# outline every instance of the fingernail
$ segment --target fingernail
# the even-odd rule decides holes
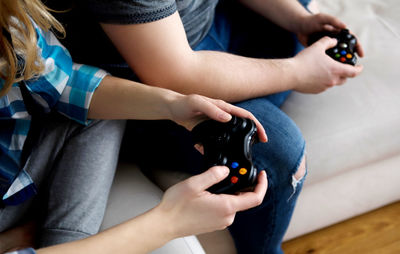
[[[229,121],[232,117],[231,115],[225,112],[223,114],[222,112],[219,116],[219,118],[223,121]]]
[[[229,168],[228,168],[224,166],[223,165],[222,170],[223,174],[226,175],[229,173]]]

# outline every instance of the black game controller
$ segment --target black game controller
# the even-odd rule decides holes
[[[308,42],[308,46],[325,36],[330,36],[328,37],[336,38],[338,42],[336,46],[326,51],[327,55],[328,55],[335,60],[343,63],[352,65],[356,65],[357,59],[354,50],[357,43],[357,39],[351,34],[350,34],[348,29],[343,29],[339,32],[320,32],[310,35]]]
[[[204,151],[204,157],[208,167],[219,165],[227,166],[230,170],[228,177],[207,190],[213,193],[226,193],[231,194],[245,189],[254,185],[256,181],[257,171],[252,162],[251,146],[258,141],[256,125],[252,120],[233,116],[227,124],[212,120],[207,120],[195,126],[192,132],[195,143],[203,145]]]

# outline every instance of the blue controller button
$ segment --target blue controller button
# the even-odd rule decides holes
[[[232,162],[231,167],[232,168],[234,169],[238,167],[240,165],[236,162]]]

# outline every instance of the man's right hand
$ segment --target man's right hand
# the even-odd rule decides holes
[[[363,68],[361,65],[353,66],[335,61],[325,53],[326,50],[333,47],[337,44],[337,40],[328,37],[324,37],[304,50],[294,57],[295,69],[297,76],[297,81],[294,85],[293,90],[304,93],[314,93],[314,94],[322,92],[331,87],[340,85],[346,82],[347,78],[352,78],[357,76],[362,72]]]

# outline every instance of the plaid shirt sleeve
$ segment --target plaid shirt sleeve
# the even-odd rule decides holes
[[[19,251],[8,252],[4,254],[36,254],[36,251],[35,250],[31,248],[26,248],[28,249],[17,250]]]
[[[107,73],[104,71],[95,67],[73,63],[72,59],[69,53],[60,43],[51,32],[44,32],[37,28],[38,40],[38,44],[42,54],[43,62],[45,66],[45,71],[42,76],[32,82],[28,82],[28,86],[34,96],[35,100],[48,111],[53,109],[68,117],[80,123],[84,124],[88,124],[87,116],[89,107],[93,93]]]
[[[88,122],[87,118],[88,110],[93,94],[96,88],[97,88],[101,81],[107,74],[106,72],[96,68],[90,66],[77,64],[73,64],[72,68],[72,72],[66,85],[56,106],[57,111],[78,122],[83,124],[87,124]]]

